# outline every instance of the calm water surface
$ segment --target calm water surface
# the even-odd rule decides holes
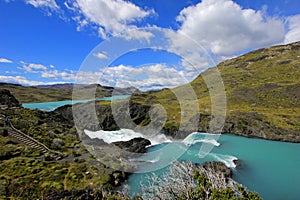
[[[60,101],[50,102],[32,103],[25,103],[21,105],[25,108],[36,109],[47,111],[52,111],[59,107],[66,105],[72,105],[78,103],[83,103],[91,101],[91,99],[87,100],[70,100]],[[116,96],[108,97],[98,98],[95,100],[114,100],[127,98],[131,95],[117,95]]]

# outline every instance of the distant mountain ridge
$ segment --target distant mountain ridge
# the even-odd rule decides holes
[[[78,90],[84,92],[82,98],[84,99],[86,93],[94,94],[96,90],[95,97],[96,98],[106,97],[114,95],[120,95],[131,94],[135,92],[140,92],[137,88],[132,87],[124,88],[116,88],[108,86],[103,86],[99,84],[76,84],[70,83],[49,85],[23,86],[19,84],[5,83],[1,82],[0,85],[1,89],[6,89],[10,91],[20,102],[24,103],[43,102],[56,101],[67,100],[71,100],[74,86]],[[81,99],[80,95],[77,99]]]

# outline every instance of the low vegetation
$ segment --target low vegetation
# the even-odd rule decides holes
[[[90,188],[108,190],[120,184],[127,175],[110,168],[103,164],[96,161],[87,151],[79,139],[74,125],[58,114],[21,108],[10,109],[0,110],[0,116],[7,116],[15,127],[35,139],[44,144],[53,151],[60,153],[64,157],[60,160],[55,160],[49,155],[43,154],[38,150],[26,145],[21,144],[8,136],[3,118],[0,123],[0,199],[10,198],[13,199],[37,199],[41,198],[46,199],[53,194],[59,194],[64,191],[83,190]]]
[[[227,101],[226,120],[222,132],[227,132],[250,137],[259,137],[267,139],[295,142],[300,142],[300,66],[300,42],[290,44],[261,49],[248,53],[242,56],[225,61],[216,66],[220,73],[225,87]],[[189,106],[179,101],[174,93],[184,94],[191,86],[196,94],[196,99],[199,106],[199,131],[208,131],[210,116],[212,111],[211,102],[211,97],[205,81],[204,77],[209,77],[212,70],[207,70],[189,84],[171,90],[167,89],[159,91],[147,92],[134,95],[131,99],[133,102],[143,104],[149,106],[156,104],[161,104],[167,112],[167,120],[163,128],[172,132],[179,129],[182,117],[182,106]],[[187,118],[192,119],[196,116],[188,116]]]
[[[209,162],[202,165],[195,165],[190,162],[176,162],[171,165],[168,172],[164,175],[158,176],[154,174],[149,177],[149,185],[142,185],[142,193],[140,196],[141,199],[167,199],[190,200],[196,199],[209,200],[219,200],[223,199],[240,200],[261,200],[262,198],[255,192],[246,190],[245,187],[231,179],[231,175],[226,172],[230,170],[223,163],[217,162]],[[220,170],[225,168],[225,172]]]
[[[53,112],[46,112],[21,108],[16,101],[13,105],[9,105],[0,108],[0,115],[8,117],[14,126],[21,131],[44,144],[53,151],[60,153],[64,157],[60,161],[53,160],[48,154],[44,155],[35,149],[17,142],[8,137],[4,121],[0,121],[0,198],[22,199],[88,199],[130,199],[126,193],[114,193],[112,189],[126,179],[127,174],[111,168],[97,161],[88,152],[78,136],[73,119],[72,107],[65,106]],[[300,142],[300,78],[300,42],[287,45],[274,47],[254,51],[243,56],[220,63],[217,67],[220,71],[225,87],[227,99],[227,110],[226,119],[222,133],[228,132],[245,136],[295,142]],[[160,104],[165,108],[167,120],[163,125],[162,132],[171,136],[185,137],[190,131],[188,125],[184,127],[183,133],[177,132],[181,123],[190,124],[199,117],[200,121],[196,121],[198,131],[210,131],[209,124],[212,118],[211,113],[211,100],[208,89],[203,77],[210,73],[209,69],[189,84],[173,89],[164,89],[160,91],[142,92],[137,92],[131,97],[129,113],[135,123],[139,126],[144,126],[151,123],[151,116],[149,112],[153,105]],[[243,187],[234,183],[235,188],[228,185],[219,186],[211,175],[198,168],[182,180],[179,185],[191,184],[191,187],[186,187],[181,190],[174,191],[165,186],[175,185],[160,179],[145,190],[145,194],[157,199],[170,196],[176,199],[261,199],[256,193],[248,191]],[[47,88],[39,87],[25,87],[18,85],[1,83],[1,89],[9,89],[21,103],[32,102],[54,101],[71,99],[72,91],[68,85]],[[96,102],[97,124],[93,124],[92,117],[85,109],[90,103],[77,105],[80,112],[79,123],[77,128],[95,130],[103,129],[108,130],[114,130],[119,128],[112,114],[110,102]],[[182,112],[181,106],[191,109],[192,102],[187,101],[183,103],[178,100],[174,92],[184,95],[190,85],[194,89],[199,107],[199,111],[195,116]],[[113,89],[97,86],[97,97],[110,96]],[[143,194],[134,199],[148,199]],[[160,117],[158,112],[152,112],[152,115]],[[120,122],[122,122],[123,115],[118,115]],[[187,115],[184,121],[182,123],[182,115]],[[121,107],[120,112],[128,108]],[[90,92],[86,87],[84,92]],[[120,128],[133,128],[124,126]],[[119,101],[120,105],[125,101]],[[164,118],[159,118],[162,122]],[[169,177],[166,181],[171,181]]]

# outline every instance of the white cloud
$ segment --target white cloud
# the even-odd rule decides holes
[[[17,67],[17,69],[23,70],[27,73],[31,73],[40,74],[41,79],[42,78],[53,79],[57,80],[58,79],[65,80],[74,81],[76,76],[75,71],[68,69],[60,70],[54,69],[56,68],[55,66],[51,64],[49,66],[49,70],[45,65],[32,63],[26,63],[23,61],[19,62],[21,63],[22,67]]]
[[[26,0],[26,3],[29,4],[30,4],[36,8],[40,7],[44,7],[48,8],[52,10],[58,10],[59,8],[59,7],[56,2],[55,0]]]
[[[187,35],[181,31],[165,30],[165,36],[169,41],[168,47],[168,51],[176,54],[181,56],[181,67],[182,67],[186,77],[190,80],[192,80],[201,73],[201,72],[209,67],[214,66],[218,63],[218,58],[212,58],[209,51],[192,38]]]
[[[288,27],[288,31],[285,37],[284,43],[286,44],[298,41],[300,41],[300,14],[298,15],[292,16],[287,18]]]
[[[0,63],[12,63],[12,61],[5,58],[0,58]]]
[[[71,72],[72,73],[70,73],[66,71],[59,72],[58,70],[53,70],[51,71],[46,71],[42,72],[41,77],[44,78],[58,79],[61,78],[63,80],[74,80],[76,76],[75,74]]]
[[[149,43],[150,42],[150,38],[154,36],[153,35],[150,31],[145,30],[147,29],[142,29],[135,26],[124,26],[124,30],[116,35],[114,36],[119,37],[121,37],[127,39],[125,40],[130,40],[134,39],[139,40],[145,40]]]
[[[107,57],[106,52],[97,52],[99,53],[94,53],[93,55],[98,58],[101,59],[108,59],[108,55]]]
[[[26,77],[22,76],[1,76],[0,74],[0,81],[3,82],[15,83],[25,85],[44,85],[51,84],[66,83],[64,82],[46,82],[36,81],[28,80]]]
[[[171,88],[187,83],[188,81],[184,76],[185,74],[173,68],[169,68],[166,64],[154,64],[152,65],[144,66],[137,68],[130,66],[126,66],[122,65],[111,67],[103,68],[98,74],[94,74],[94,81],[100,82],[100,84],[105,85],[109,85],[117,87],[130,87],[132,86],[144,90],[159,89],[167,87],[167,88]]]
[[[89,84],[98,83],[102,85],[107,85],[115,87],[122,87],[120,88],[129,87],[134,87],[138,88],[142,90],[149,90],[165,88],[172,88],[189,82],[185,77],[185,73],[182,71],[178,71],[174,68],[170,68],[165,64],[154,64],[152,65],[142,66],[138,68],[130,66],[120,65],[111,67],[101,68],[99,72],[83,71],[79,71],[76,77],[76,83],[81,84]]]
[[[47,70],[47,67],[41,64],[35,64],[33,63],[27,64],[23,62],[21,62],[23,68],[21,68],[27,72],[34,73],[36,73]]]
[[[76,83],[83,84],[87,84],[102,83],[100,84],[106,85],[110,85],[108,84],[103,84],[105,82],[99,80],[101,80],[100,78],[102,77],[102,73],[100,72],[83,71],[79,71],[76,75],[76,77],[74,79]]]
[[[181,24],[179,31],[184,33],[196,41],[201,45],[216,54],[220,55],[229,56],[249,49],[261,47],[282,42],[284,37],[284,24],[282,20],[267,16],[261,11],[257,11],[250,9],[244,9],[234,2],[230,0],[204,0],[201,2],[194,6],[187,7],[181,11],[177,19]]]
[[[109,35],[116,35],[123,36],[128,39],[135,38],[141,38],[149,40],[150,34],[140,30],[133,23],[137,22],[150,15],[155,12],[152,10],[145,10],[141,8],[129,1],[119,0],[76,0],[78,1],[65,3],[65,6],[70,10],[76,13],[77,16],[72,18],[78,23],[78,31],[88,24],[92,24],[96,26],[100,37],[105,39]]]

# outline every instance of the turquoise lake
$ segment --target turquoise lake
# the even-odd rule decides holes
[[[194,134],[192,140],[196,141],[190,145],[178,160],[183,161],[191,161],[195,163],[202,163],[206,161],[222,161],[228,166],[232,168],[234,174],[233,179],[244,185],[249,189],[257,192],[265,199],[275,200],[288,199],[300,199],[300,144],[271,141],[241,137],[229,134],[221,135],[217,141],[220,145],[214,147],[210,153],[203,158],[199,158],[199,152],[203,143],[199,139],[203,138],[205,134]],[[141,171],[151,170],[151,168],[159,168],[159,165],[165,166],[165,161],[172,160],[172,156],[178,151],[187,145],[183,142],[175,142],[171,143],[167,143],[154,146],[148,149],[149,154],[139,159],[147,162],[139,167]],[[140,183],[147,185],[147,181],[146,177],[151,173],[136,173],[129,176],[127,184],[130,186],[132,194],[139,193]],[[167,166],[156,171],[157,175],[167,172]],[[235,168],[232,161],[237,157],[241,164]]]
[[[151,171],[150,173],[133,173],[126,184],[130,186],[132,194],[138,193],[140,188],[140,183],[147,184],[146,176],[150,175],[154,169],[159,169],[154,173],[161,174],[167,172],[167,164],[176,159],[182,161],[191,161],[195,163],[202,163],[206,161],[222,161],[233,170],[234,175],[233,179],[247,187],[249,189],[258,192],[264,199],[276,200],[287,199],[296,200],[300,199],[300,144],[264,140],[260,139],[248,138],[227,134],[216,136],[211,136],[211,134],[201,133],[192,133],[185,140],[175,142],[159,144],[148,148],[148,153],[138,159],[142,164],[139,165],[140,172]],[[65,101],[23,104],[25,108],[38,109],[50,111],[64,105],[87,102],[92,100],[80,100],[74,101]],[[214,148],[204,157],[199,155],[200,149],[205,144],[209,144]],[[96,100],[112,100],[126,98],[130,95],[121,95],[119,96],[100,98]],[[239,159],[241,165],[236,167],[233,161],[235,159]]]
[[[50,102],[32,103],[25,103],[21,105],[25,108],[36,109],[38,109],[46,111],[52,111],[59,107],[66,105],[72,105],[78,103],[83,103],[88,102],[93,100],[89,99],[87,100],[70,100],[60,101]],[[110,97],[97,98],[96,100],[112,100],[123,99],[128,97],[131,95],[118,95]]]

